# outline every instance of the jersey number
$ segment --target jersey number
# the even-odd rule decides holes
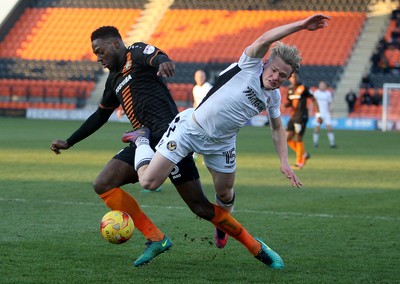
[[[171,123],[169,128],[168,129],[166,137],[168,138],[170,136],[171,132],[174,132],[176,128],[175,123],[178,123],[180,119],[179,115],[178,117],[176,117],[174,121]]]
[[[229,165],[234,163],[235,161],[236,154],[235,152],[235,148],[232,148],[232,149],[228,151],[223,153],[225,155],[226,159],[226,164]]]

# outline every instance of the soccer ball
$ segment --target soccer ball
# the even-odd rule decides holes
[[[118,210],[114,210],[109,212],[104,215],[101,221],[100,228],[100,232],[103,238],[109,242],[115,244],[121,244],[129,240],[133,233],[135,227],[132,218],[125,212]]]

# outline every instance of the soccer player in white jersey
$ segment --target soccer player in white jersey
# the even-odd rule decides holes
[[[313,95],[317,101],[319,108],[321,117],[323,122],[321,123],[316,118],[314,122],[315,126],[313,136],[313,141],[314,147],[318,147],[319,143],[319,137],[321,125],[325,123],[327,130],[327,135],[330,147],[333,148],[337,148],[335,141],[335,137],[333,132],[331,115],[333,107],[333,97],[332,93],[328,88],[326,82],[320,80],[318,89],[313,93]]]
[[[232,210],[235,195],[233,187],[234,183],[236,166],[236,139],[238,131],[251,118],[266,110],[269,114],[272,133],[272,139],[280,161],[280,169],[282,173],[290,182],[293,187],[300,188],[302,184],[289,164],[285,130],[280,115],[281,94],[278,88],[299,68],[301,59],[297,48],[278,42],[274,45],[268,58],[263,65],[263,59],[272,44],[287,36],[302,30],[314,31],[325,28],[330,18],[320,13],[301,20],[273,28],[263,34],[244,50],[238,62],[233,64],[221,73],[220,77],[199,106],[195,109],[188,109],[177,115],[155,149],[158,151],[154,154],[148,143],[149,131],[145,128],[128,133],[123,136],[123,142],[134,142],[137,146],[135,161],[135,167],[138,171],[140,183],[144,188],[152,190],[158,188],[175,168],[177,163],[192,151],[203,154],[204,161],[212,176],[219,206],[228,211]],[[265,255],[254,255],[271,268],[283,268],[283,262],[279,255],[269,248],[261,239],[257,238]]]

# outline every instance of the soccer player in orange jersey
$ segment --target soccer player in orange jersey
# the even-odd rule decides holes
[[[116,28],[111,26],[100,28],[93,32],[91,38],[93,51],[97,58],[98,62],[110,71],[99,107],[68,139],[64,140],[55,139],[49,148],[57,154],[75,145],[95,132],[104,125],[115,110],[121,106],[132,125],[133,129],[141,130],[144,125],[150,130],[149,141],[150,150],[154,149],[171,121],[179,113],[163,78],[173,76],[175,69],[175,65],[167,55],[155,46],[139,42],[127,47],[123,43],[121,36]],[[139,266],[147,263],[161,253],[169,249],[172,245],[171,240],[161,232],[151,220],[147,217],[134,197],[124,190],[122,186],[139,181],[138,174],[134,166],[135,156],[142,152],[137,150],[136,143],[132,143],[120,151],[111,159],[93,183],[94,190],[110,209],[126,211],[132,218],[136,227],[147,239],[145,252],[135,260],[134,265]],[[200,217],[209,221],[216,227],[243,244],[253,256],[257,257],[264,252],[261,243],[251,236],[243,226],[239,223],[225,210],[210,202],[204,194],[197,169],[192,157],[192,153],[188,153],[182,160],[169,170],[167,175],[191,210]],[[271,259],[264,257],[262,261],[267,265],[271,265]]]
[[[316,114],[318,121],[322,122],[320,115],[318,103],[307,87],[305,87],[300,81],[299,73],[293,73],[289,80],[291,84],[288,90],[288,102],[285,106],[291,108],[291,116],[286,129],[286,134],[288,146],[296,153],[296,161],[294,167],[296,169],[302,169],[311,155],[305,151],[305,147],[303,139],[306,130],[306,126],[309,117],[307,105],[307,100],[311,99],[317,110]]]

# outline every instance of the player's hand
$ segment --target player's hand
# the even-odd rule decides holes
[[[157,76],[166,77],[173,77],[175,69],[175,64],[172,62],[164,62],[159,65],[159,69],[157,73]]]
[[[328,26],[327,20],[330,20],[331,18],[322,14],[315,14],[317,15],[313,15],[305,19],[302,25],[304,29],[311,31],[317,30]]]
[[[300,181],[296,175],[293,170],[288,163],[284,163],[283,165],[282,163],[280,168],[283,175],[290,180],[292,186],[295,187],[300,188],[302,185],[301,181]]]
[[[322,124],[323,123],[323,119],[320,117],[318,117],[317,120],[319,124]]]
[[[66,141],[60,140],[53,140],[53,142],[51,144],[50,148],[56,155],[61,154],[61,149],[69,149],[70,147]]]

